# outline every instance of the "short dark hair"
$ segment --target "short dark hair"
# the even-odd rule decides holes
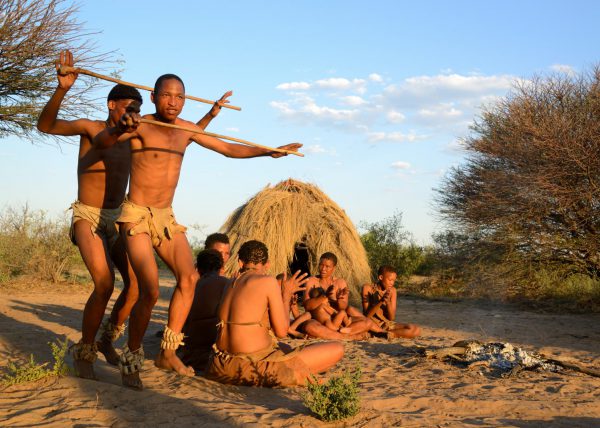
[[[338,261],[337,257],[334,253],[330,252],[326,252],[321,255],[320,260],[327,259],[325,260],[329,260],[333,262],[334,266],[337,266]]]
[[[207,236],[204,244],[204,248],[207,249],[211,248],[215,243],[219,243],[228,244],[230,243],[229,239],[227,235],[223,233],[214,233]]]
[[[178,76],[174,74],[162,74],[156,81],[154,87],[154,94],[157,95],[160,88],[163,82],[163,81],[167,80],[174,79],[180,82],[184,89],[184,93],[185,91],[185,86],[181,78]]]
[[[379,267],[377,274],[378,276],[383,275],[386,273],[397,273],[397,272],[396,268],[395,268],[390,265],[383,265]]]
[[[110,91],[107,97],[107,101],[116,100],[130,99],[135,100],[142,104],[143,102],[142,96],[138,90],[132,87],[121,84],[116,84]]]
[[[323,287],[314,287],[308,293],[310,298],[312,298],[324,296],[326,295],[326,292]]]
[[[255,240],[251,240],[244,243],[240,248],[238,253],[238,257],[243,263],[247,263],[264,264],[268,261],[268,250],[265,244],[259,241]]]
[[[206,274],[212,272],[219,271],[223,266],[223,259],[221,253],[213,249],[206,249],[199,252],[196,259],[196,267],[198,271],[201,275]]]

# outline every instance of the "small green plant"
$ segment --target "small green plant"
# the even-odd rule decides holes
[[[359,387],[358,383],[362,373],[359,367],[353,372],[345,372],[339,376],[333,376],[326,382],[319,385],[314,377],[315,382],[308,385],[308,391],[302,396],[304,405],[308,408],[322,420],[327,421],[339,420],[356,415],[359,411],[360,407]]]
[[[51,348],[54,362],[52,369],[48,369],[49,362],[39,364],[35,360],[33,354],[30,355],[29,361],[21,365],[9,362],[7,367],[8,373],[2,378],[1,383],[4,387],[28,382],[32,382],[49,377],[63,377],[70,373],[70,369],[65,362],[65,357],[68,351],[68,338],[63,341],[58,340],[54,343],[49,343]]]

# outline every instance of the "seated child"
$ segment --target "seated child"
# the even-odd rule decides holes
[[[311,318],[316,320],[330,329],[336,331],[343,333],[349,333],[350,331],[349,327],[352,322],[345,310],[336,311],[330,304],[325,290],[321,287],[315,287],[310,290],[309,295],[311,299],[319,298],[322,303],[311,311],[302,315],[294,322],[299,324]]]

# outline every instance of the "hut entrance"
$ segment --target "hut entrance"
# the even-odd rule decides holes
[[[291,274],[292,274],[299,270],[303,273],[307,273],[310,277],[309,258],[309,250],[305,243],[296,243],[294,249],[294,253],[292,261],[289,265],[289,270]]]

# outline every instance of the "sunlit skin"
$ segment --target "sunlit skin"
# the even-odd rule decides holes
[[[386,272],[382,275],[378,275],[379,282],[366,289],[367,292],[371,292],[375,289],[379,289],[384,304],[380,307],[381,312],[385,317],[387,319],[393,321],[395,317],[397,302],[397,294],[394,286],[397,279],[397,273],[393,272]],[[369,313],[368,303],[363,297],[363,312],[368,316],[373,315]]]
[[[77,197],[80,202],[91,207],[110,209],[118,208],[124,199],[128,179],[131,155],[128,144],[115,145],[109,150],[98,150],[92,146],[92,138],[108,126],[114,126],[133,100],[129,99],[107,101],[108,115],[106,121],[85,119],[63,120],[57,118],[62,101],[78,77],[76,73],[61,75],[57,73],[58,85],[54,93],[41,112],[37,126],[41,132],[55,135],[80,137],[77,171],[78,188]],[[82,326],[82,343],[93,344],[109,300],[114,288],[114,264],[123,277],[124,287],[113,307],[110,320],[115,325],[122,325],[127,318],[138,296],[137,282],[127,259],[123,242],[119,239],[110,249],[107,242],[90,233],[90,223],[86,220],[78,220],[74,226],[75,239],[83,260],[93,280],[94,289],[84,308]],[[99,349],[111,364],[117,364],[118,356],[110,340],[100,339]],[[92,364],[85,361],[75,361],[78,376],[86,378],[95,378]],[[57,66],[74,66],[73,55],[69,50],[61,51]]]
[[[394,287],[397,279],[397,273],[387,271],[378,276],[378,284],[365,284],[361,290],[363,312],[367,317],[377,323],[395,321],[397,305],[397,291]],[[392,337],[397,337],[412,338],[420,335],[420,328],[413,324],[409,324],[395,323],[393,328],[387,328]]]
[[[106,148],[123,141],[129,141],[132,154],[131,173],[128,198],[134,204],[147,207],[166,208],[171,206],[180,175],[181,166],[186,149],[193,142],[229,157],[242,158],[261,156],[281,157],[282,153],[236,144],[231,144],[207,135],[140,122],[141,116],[134,111],[123,115],[116,126],[104,131],[94,138],[94,146]],[[150,236],[143,234],[129,235],[128,231],[135,225],[125,222],[120,231],[126,238],[127,251],[140,284],[140,297],[132,312],[129,333],[128,347],[132,350],[139,349],[150,319],[152,310],[158,297],[158,268],[154,260]],[[177,282],[170,304],[167,326],[175,333],[180,333],[190,309],[198,276],[194,267],[191,249],[184,233],[176,233],[170,241],[166,239],[154,249],[176,275]],[[185,103],[184,85],[176,79],[170,78],[163,81],[151,97],[156,109],[155,114],[143,116],[146,118],[194,129],[201,129],[194,124],[178,117]],[[191,367],[186,367],[177,356],[174,350],[161,350],[156,360],[156,366],[165,369],[174,370],[181,374],[192,376],[194,372]],[[123,375],[124,385],[141,388],[141,381],[137,372],[132,375]],[[291,144],[280,147],[296,151],[302,144]]]
[[[229,287],[223,299],[219,313],[220,319],[242,323],[262,320],[264,325],[270,325],[272,330],[276,337],[281,338],[286,337],[289,327],[289,316],[291,299],[294,293],[301,290],[306,280],[306,275],[299,271],[289,278],[285,278],[280,285],[275,278],[267,275],[268,263],[246,263],[239,261],[241,270],[245,272],[238,277],[234,287]],[[231,353],[251,353],[262,350],[270,346],[271,342],[271,337],[265,327],[258,325],[230,325],[221,330],[216,343],[219,349]],[[326,342],[306,346],[299,352],[298,356],[309,368],[311,373],[315,374],[324,372],[333,366],[343,357],[344,349],[342,344],[337,342]],[[299,384],[303,384],[309,379],[299,379]],[[282,343],[281,347],[289,347]]]
[[[352,334],[360,334],[371,330],[379,332],[380,328],[371,321],[364,317],[358,309],[349,305],[349,290],[346,281],[341,278],[336,278],[334,275],[336,266],[332,259],[324,258],[320,258],[318,267],[319,271],[319,276],[309,278],[304,295],[304,306],[307,312],[312,312],[322,304],[321,300],[318,298],[311,299],[309,293],[312,288],[321,287],[326,290],[330,305],[337,311],[345,311],[351,319],[351,325],[345,330]],[[316,320],[310,320],[304,328],[312,331],[311,336],[321,337],[330,337],[329,333],[325,332],[309,324]]]

